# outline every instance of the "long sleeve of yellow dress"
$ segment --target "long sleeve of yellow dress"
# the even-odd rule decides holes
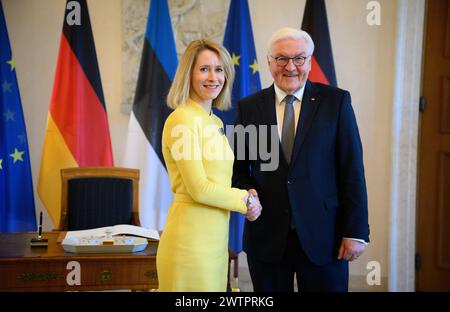
[[[246,213],[246,207],[242,199],[247,192],[236,188],[232,188],[217,181],[217,177],[209,177],[204,166],[217,166],[216,162],[221,161],[227,161],[224,159],[213,159],[219,156],[230,156],[222,151],[218,151],[218,155],[212,151],[202,150],[202,145],[217,143],[216,148],[223,148],[223,142],[226,138],[215,125],[207,124],[200,118],[192,116],[188,111],[171,116],[168,120],[163,139],[173,159],[175,153],[175,163],[180,176],[174,175],[178,178],[181,178],[187,192],[195,202],[219,208]],[[211,134],[206,140],[206,143],[202,144],[201,139],[202,132],[206,132],[205,135]],[[216,130],[218,133],[210,133]]]
[[[191,101],[185,105],[176,109],[167,119],[163,131],[162,146],[163,154],[174,194],[174,201],[170,207],[164,230],[159,244],[157,256],[157,266],[160,291],[225,291],[228,265],[228,228],[230,210],[246,213],[246,206],[242,199],[246,195],[246,191],[231,187],[232,168],[234,157],[223,130],[223,124],[217,116],[207,114],[199,104]]]

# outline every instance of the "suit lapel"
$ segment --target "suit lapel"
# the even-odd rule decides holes
[[[276,113],[275,102],[275,92],[273,84],[271,87],[267,88],[261,97],[261,101],[258,103],[258,107],[260,111],[261,116],[263,117],[261,121],[261,124],[268,125],[277,125]]]
[[[306,84],[301,106],[301,110],[298,123],[297,128],[291,164],[291,168],[298,155],[305,138],[309,129],[310,129],[311,125],[320,103],[320,96],[315,87],[309,80],[306,83]]]

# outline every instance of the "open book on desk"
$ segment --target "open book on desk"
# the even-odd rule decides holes
[[[137,226],[124,224],[119,225],[97,228],[86,230],[70,231],[66,232],[65,239],[72,238],[88,237],[92,237],[103,238],[108,236],[123,235],[129,235],[148,238],[155,240],[159,240],[160,237],[158,231]]]

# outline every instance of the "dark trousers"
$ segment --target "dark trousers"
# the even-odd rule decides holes
[[[329,264],[320,266],[313,264],[306,256],[299,242],[295,229],[291,229],[288,236],[287,246],[282,260],[278,263],[269,263],[256,259],[249,254],[247,256],[248,265],[255,292],[290,292],[294,291],[294,274],[296,274],[297,282],[299,291],[320,292],[348,292],[348,261],[342,260],[337,260]]]

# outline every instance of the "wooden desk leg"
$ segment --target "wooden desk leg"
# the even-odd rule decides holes
[[[239,255],[233,252],[234,251],[229,250],[229,255],[228,272],[228,276],[227,291],[230,292],[240,292],[238,281],[239,265],[238,256]],[[231,263],[233,260],[233,272],[232,277],[230,282],[230,279]]]

